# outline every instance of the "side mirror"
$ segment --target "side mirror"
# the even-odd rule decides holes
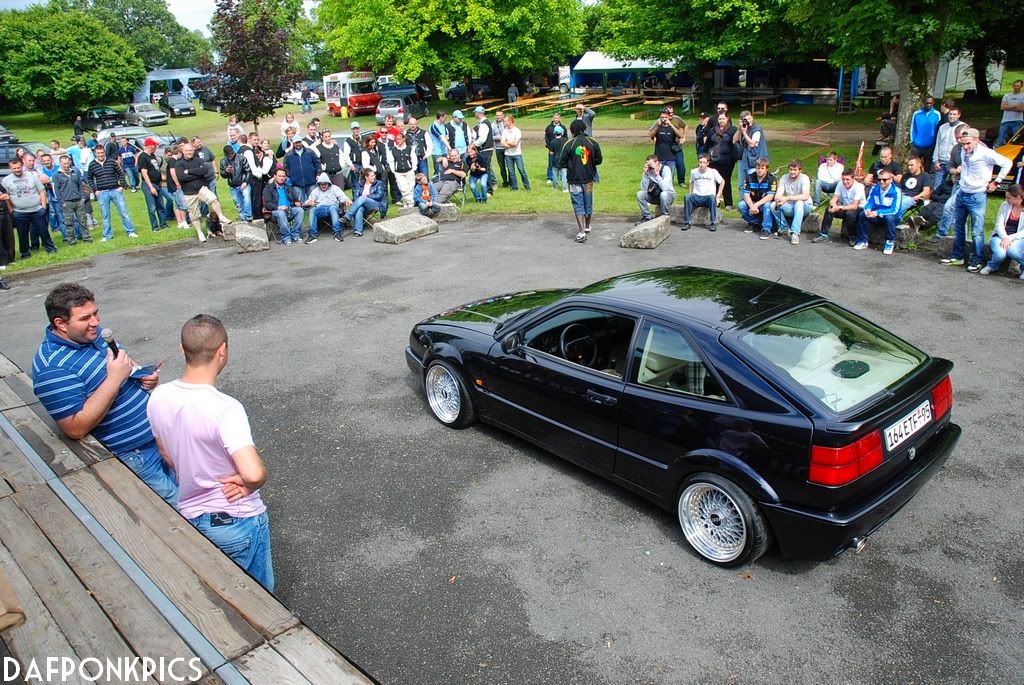
[[[518,332],[513,332],[504,338],[501,343],[501,348],[504,353],[509,354],[520,348],[522,344],[521,334]]]

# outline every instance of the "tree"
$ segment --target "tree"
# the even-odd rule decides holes
[[[93,16],[114,33],[128,41],[148,69],[196,66],[201,58],[210,56],[210,43],[200,32],[187,30],[178,23],[167,7],[166,0],[51,0],[56,7],[76,9]]]
[[[245,0],[246,8],[241,0],[219,0],[212,24],[214,42],[218,49],[219,60],[207,69],[212,75],[211,86],[215,87],[228,112],[238,115],[240,119],[253,121],[258,133],[258,120],[272,115],[281,93],[288,91],[301,79],[301,74],[290,70],[289,34],[285,29],[276,27],[271,14],[266,7],[254,6],[263,4],[258,0]]]
[[[941,56],[951,49],[963,46],[978,30],[972,15],[963,5],[951,0],[852,0],[844,5],[841,12],[822,11],[822,5],[815,0],[791,0],[789,16],[793,21],[809,26],[835,47],[829,58],[833,64],[850,66],[868,63],[882,52],[896,73],[901,101],[897,116],[897,137],[893,148],[898,158],[905,159],[909,149],[910,120],[914,111],[919,108],[925,96],[930,94],[936,79]]]
[[[993,62],[1006,62],[1019,65],[1024,59],[1024,43],[1020,38],[1024,31],[1024,14],[1016,7],[998,3],[986,7],[984,12],[980,14],[980,31],[966,43],[966,47],[972,54],[972,63],[975,80],[975,96],[980,99],[986,99],[990,97],[988,66]],[[1004,81],[1004,91],[1009,86]]]
[[[338,59],[345,59],[357,67],[392,72],[401,80],[415,80],[426,74],[442,78],[520,74],[550,69],[552,65],[564,64],[567,57],[580,52],[583,27],[582,14],[577,0],[523,0],[498,6],[491,0],[468,0],[440,5],[433,0],[411,0],[403,4],[389,0],[364,0],[355,12],[349,0],[321,0],[319,13],[326,26],[333,26],[326,41]]]
[[[5,66],[0,72],[0,89],[8,99],[30,109],[42,110],[49,118],[60,120],[89,105],[127,99],[144,77],[146,68],[128,43],[111,32],[96,19],[79,11],[61,11],[51,6],[34,6],[24,11],[0,11],[0,62]],[[59,49],[54,47],[54,36],[61,36]]]

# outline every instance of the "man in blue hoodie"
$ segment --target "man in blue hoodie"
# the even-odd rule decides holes
[[[300,201],[304,203],[308,198],[310,193],[316,185],[316,179],[321,170],[319,157],[313,151],[306,149],[303,140],[296,137],[292,142],[292,150],[284,158],[284,166],[291,184],[298,192]],[[310,211],[311,226],[314,220]]]

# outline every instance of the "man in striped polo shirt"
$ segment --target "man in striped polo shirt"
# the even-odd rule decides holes
[[[33,362],[34,392],[68,438],[80,440],[90,433],[172,506],[177,504],[178,486],[174,472],[161,456],[154,439],[147,416],[148,392],[157,386],[159,378],[156,372],[141,376],[132,373],[136,366],[123,349],[115,356],[100,336],[100,320],[93,293],[81,285],[66,283],[57,286],[46,296],[45,307],[50,324]]]

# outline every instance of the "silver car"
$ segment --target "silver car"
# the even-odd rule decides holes
[[[142,126],[149,126],[169,123],[169,115],[151,103],[134,103],[129,105],[125,117],[127,123]]]
[[[100,131],[97,136],[98,142],[102,145],[112,136],[119,140],[123,137],[128,138],[130,142],[140,149],[147,138],[154,138],[158,144],[156,157],[162,158],[166,146],[175,142],[174,134],[159,134],[139,126],[114,126]]]
[[[417,94],[407,94],[394,97],[384,97],[379,103],[376,109],[375,118],[377,124],[383,124],[387,115],[393,115],[398,122],[408,123],[410,117],[422,118],[430,112],[427,105]]]

